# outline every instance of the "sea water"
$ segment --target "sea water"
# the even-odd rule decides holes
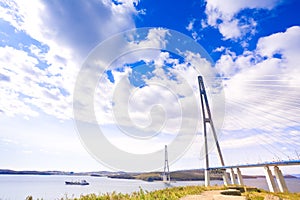
[[[28,196],[31,196],[35,199],[42,199],[47,200],[60,199],[66,197],[66,196],[70,198],[92,193],[99,194],[109,193],[114,191],[118,193],[129,193],[140,190],[141,187],[144,190],[151,191],[168,187],[167,185],[161,182],[149,182],[138,180],[114,179],[104,177],[82,176],[73,176],[51,175],[0,175],[0,199],[20,200],[24,199]],[[258,178],[256,179],[245,179],[244,181],[246,185],[259,187],[266,190],[268,189],[267,184],[264,178]],[[288,187],[291,192],[300,192],[300,179],[286,179]],[[171,187],[174,186],[203,185],[204,181],[178,181],[171,183]],[[79,181],[84,179],[91,184],[86,186],[74,185],[65,185],[65,181]],[[223,181],[211,181],[211,185],[221,185]]]

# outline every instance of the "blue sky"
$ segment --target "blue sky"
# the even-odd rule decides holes
[[[74,89],[82,66],[89,58],[91,51],[104,41],[111,40],[113,35],[136,28],[149,27],[137,44],[126,44],[142,48],[148,45],[156,47],[156,50],[145,50],[130,54],[122,55],[112,63],[105,73],[95,91],[95,107],[97,122],[108,140],[123,151],[144,154],[162,149],[174,140],[183,120],[201,121],[201,118],[182,115],[184,109],[188,112],[196,109],[188,106],[192,98],[196,97],[195,104],[199,112],[199,94],[197,90],[197,70],[192,67],[201,63],[204,71],[213,71],[213,76],[223,83],[221,104],[211,99],[216,117],[221,109],[224,115],[220,126],[219,135],[226,163],[230,164],[253,163],[278,160],[299,159],[300,151],[300,92],[300,62],[298,58],[300,51],[300,26],[299,1],[295,0],[242,0],[213,0],[175,1],[125,0],[116,1],[104,0],[51,1],[33,0],[29,2],[0,0],[0,148],[0,168],[23,169],[79,171],[104,170],[110,169],[103,163],[97,162],[93,153],[89,154],[89,149],[84,147],[77,131],[73,113]],[[188,149],[183,148],[181,157],[172,161],[171,169],[200,168],[204,167],[202,147],[202,129],[201,124],[192,130],[189,126],[186,131],[194,134],[194,138]],[[169,30],[174,30],[187,36],[196,44],[201,45],[209,55],[212,63],[208,63],[195,52],[184,51],[176,53],[158,49],[168,49],[168,39],[175,33]],[[132,138],[130,131],[134,131],[134,126],[146,128],[144,134],[153,133],[151,138]],[[219,164],[215,152],[211,150],[211,164],[215,166]],[[287,172],[298,172],[293,168],[287,168]],[[128,125],[127,116],[133,121]],[[81,112],[83,122],[86,116]],[[107,52],[115,53],[108,47]],[[210,87],[211,97],[215,97]],[[177,44],[179,49],[185,45]],[[209,80],[207,86],[211,86]]]

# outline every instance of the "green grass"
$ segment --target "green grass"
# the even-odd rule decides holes
[[[223,187],[217,186],[205,188],[204,186],[187,186],[183,187],[179,187],[167,188],[162,190],[150,191],[152,192],[145,191],[141,189],[137,192],[134,192],[130,194],[114,193],[116,192],[101,195],[91,194],[87,195],[83,195],[79,198],[75,198],[74,200],[130,200],[158,200],[156,199],[165,200],[176,200],[187,195],[199,194],[207,190],[215,190],[226,189]]]
[[[158,199],[165,200],[173,200],[178,199],[187,195],[198,194],[202,193],[203,191],[210,190],[217,190],[224,189],[224,187],[215,186],[215,187],[206,188],[203,186],[187,186],[183,187],[178,187],[168,188],[161,190],[157,190],[149,192],[141,189],[137,192],[132,192],[134,193],[128,194],[116,193],[116,192],[99,195],[94,194],[84,195],[83,194],[80,198],[76,198],[73,200],[124,200],[128,199],[135,200],[154,200]]]
[[[156,199],[165,200],[176,200],[188,195],[200,194],[205,191],[214,190],[221,190],[226,189],[226,187],[220,186],[207,187],[201,186],[186,186],[184,187],[176,187],[153,191],[150,192],[140,189],[140,191],[129,194],[113,193],[109,194],[109,193],[102,195],[88,194],[90,195],[83,195],[79,198],[75,198],[74,200],[158,200]],[[300,193],[272,193],[262,190],[255,190],[257,191],[246,192],[241,195],[248,197],[246,198],[249,200],[263,200],[267,195],[271,195],[280,197],[287,200],[300,200]]]
[[[200,194],[205,191],[216,190],[223,190],[228,188],[221,186],[213,186],[209,187],[199,186],[187,186],[183,187],[175,187],[152,191],[151,192],[140,189],[139,191],[129,194],[115,193],[117,192],[103,194],[99,195],[94,194],[82,195],[78,198],[71,198],[66,196],[65,198],[61,198],[61,200],[119,200],[158,200],[156,199],[163,200],[176,200],[188,195]],[[252,188],[248,188],[248,191],[241,194],[247,197],[247,200],[263,200],[268,195],[277,196],[283,199],[288,200],[300,200],[300,193],[271,193],[263,190]],[[25,199],[29,200],[34,199],[30,196]]]
[[[264,198],[268,195],[276,196],[282,198],[280,199],[291,200],[300,200],[300,193],[273,193],[265,191],[253,191],[251,192],[246,192],[242,195],[245,196],[246,196],[248,200],[264,200]]]

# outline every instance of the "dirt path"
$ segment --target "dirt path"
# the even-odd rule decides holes
[[[182,198],[179,200],[246,200],[246,197],[242,196],[238,196],[224,195],[221,194],[222,191],[206,191],[199,195],[189,195]]]

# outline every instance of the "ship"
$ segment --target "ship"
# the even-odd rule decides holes
[[[86,180],[82,180],[80,181],[65,181],[65,184],[68,185],[89,185],[89,184]]]

